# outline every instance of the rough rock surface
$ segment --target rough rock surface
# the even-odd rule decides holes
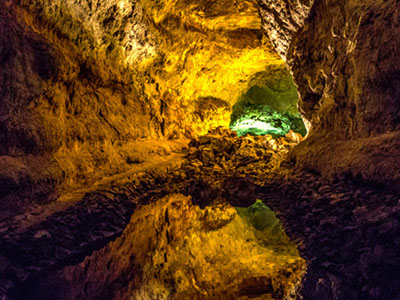
[[[281,0],[258,0],[260,14],[262,18],[263,29],[265,30],[275,48],[285,61],[290,53],[293,39],[299,30],[303,27],[312,7],[314,0],[287,0],[289,1]]]
[[[12,206],[12,200],[17,202],[16,208],[23,209],[21,198],[27,198],[26,203],[35,201],[35,194],[53,191],[55,186],[63,185],[70,188],[89,183],[101,176],[106,176],[127,169],[141,152],[156,153],[168,152],[168,147],[155,145],[138,147],[137,140],[152,135],[154,121],[150,115],[152,110],[134,87],[103,78],[87,66],[74,48],[66,42],[60,45],[52,44],[29,28],[17,22],[3,2],[1,2],[1,47],[1,87],[0,91],[1,111],[0,125],[1,184],[10,188],[1,192],[4,196],[0,204],[8,208]],[[8,201],[5,197],[14,192],[20,193]],[[8,184],[12,181],[14,188]]]
[[[221,125],[228,126],[232,106],[248,86],[252,78],[271,64],[282,66],[282,62],[267,39],[261,33],[261,20],[254,1],[225,2],[193,1],[119,1],[35,1],[14,0],[1,2],[0,60],[0,102],[0,152],[7,169],[20,168],[22,179],[15,186],[15,190],[26,190],[35,186],[38,191],[29,191],[32,196],[24,202],[29,203],[47,193],[47,202],[54,199],[54,189],[72,190],[90,184],[102,177],[128,170],[138,153],[149,154],[148,160],[158,153],[149,153],[147,145],[142,146],[143,141],[156,140],[153,144],[154,152],[171,151],[163,146],[169,139],[182,139],[206,132],[211,128]],[[25,195],[14,195],[1,202],[8,210],[13,202]],[[5,185],[14,179],[5,170],[0,178]]]
[[[280,163],[285,156],[296,144],[302,140],[301,135],[293,132],[288,133],[287,137],[282,137],[275,139],[270,135],[260,136],[252,136],[238,137],[236,132],[219,127],[198,139],[194,139],[190,142],[187,156],[188,160],[183,166],[186,172],[190,174],[199,181],[207,181],[215,186],[221,185],[221,180],[229,174],[240,174],[250,176],[257,182],[263,182],[265,179],[265,175],[273,172],[279,167]]]
[[[391,167],[399,160],[398,146],[399,140],[399,117],[400,107],[398,102],[399,94],[398,84],[399,78],[397,69],[399,53],[399,3],[395,1],[345,1],[324,0],[320,1],[260,1],[264,27],[269,36],[289,66],[300,95],[299,106],[302,113],[312,125],[308,143],[301,146],[295,151],[298,164],[317,170],[325,176],[334,176],[338,174],[348,173],[355,177],[361,177],[366,181],[372,181],[389,186],[399,185],[399,172]]]
[[[298,172],[289,176],[277,186],[268,184],[263,187],[261,192],[266,197],[258,196],[279,213],[277,214],[283,221],[290,237],[297,239],[300,253],[308,261],[308,269],[301,292],[302,299],[400,299],[399,280],[400,252],[398,247],[400,231],[398,220],[400,216],[400,196],[396,194],[375,186],[361,185],[354,181],[343,178],[334,182],[328,182],[315,174],[303,172]]]

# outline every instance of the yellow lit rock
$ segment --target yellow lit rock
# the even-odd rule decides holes
[[[167,95],[174,98],[187,109],[186,122],[195,134],[204,134],[210,129],[219,125],[229,126],[230,108],[237,100],[242,92],[246,89],[251,78],[257,73],[264,70],[269,64],[282,64],[280,58],[275,54],[267,40],[261,36],[261,25],[257,10],[252,1],[244,1],[232,3],[218,2],[211,4],[205,1],[179,1],[173,0],[160,5],[152,1],[144,2],[143,6],[146,14],[155,21],[155,28],[169,34],[156,35],[158,50],[162,58],[163,68],[160,72],[158,65],[150,71],[156,81],[157,89],[152,95]],[[221,103],[226,102],[221,112],[211,108],[209,112],[203,110],[199,113],[198,101],[204,102],[204,99],[217,99]],[[213,101],[209,104],[205,103],[206,106],[213,106]],[[200,119],[196,116],[201,113]]]
[[[32,102],[30,107],[19,112],[18,122],[8,118],[4,126],[11,131],[26,132],[21,138],[34,139],[32,152],[50,156],[51,167],[57,170],[55,182],[62,183],[64,188],[70,189],[95,181],[106,170],[110,174],[128,170],[127,156],[140,141],[153,140],[156,148],[166,140],[187,138],[207,133],[209,129],[219,126],[229,127],[231,109],[241,95],[249,89],[253,78],[271,64],[283,67],[283,62],[272,49],[270,42],[261,32],[261,21],[256,5],[253,1],[194,1],[172,0],[167,1],[145,0],[135,1],[134,5],[129,1],[116,0],[104,1],[38,1],[11,2],[7,9],[17,16],[19,22],[39,35],[37,44],[47,51],[38,52],[42,60],[54,61],[44,79],[34,74],[26,75],[36,84],[28,91],[34,91],[33,95],[14,96]],[[19,62],[15,63],[28,65],[27,70],[38,68],[35,60]],[[15,52],[25,51],[12,43]],[[7,68],[15,71],[17,66],[10,64]],[[6,99],[5,102],[14,103],[16,99]],[[31,160],[40,159],[32,156]]]

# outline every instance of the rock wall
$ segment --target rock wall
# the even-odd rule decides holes
[[[347,173],[355,177],[360,176],[365,180],[394,183],[399,181],[399,173],[392,168],[400,153],[397,151],[400,107],[397,100],[399,96],[398,73],[399,41],[397,37],[399,33],[399,4],[395,1],[344,1],[322,0],[309,3],[278,1],[260,1],[265,29],[290,68],[300,95],[300,109],[303,114],[312,124],[309,140],[298,147],[294,157],[301,164],[313,168],[326,175],[334,176],[340,173]],[[289,12],[293,17],[288,17]]]
[[[161,123],[151,116],[154,110],[144,97],[140,96],[136,86],[123,84],[113,79],[105,78],[79,55],[79,49],[68,41],[51,36],[52,31],[46,36],[38,34],[13,15],[13,6],[1,3],[1,88],[0,92],[1,110],[1,135],[0,139],[1,171],[1,186],[8,187],[11,181],[13,187],[3,191],[1,205],[4,210],[23,209],[23,204],[18,202],[44,201],[41,196],[52,194],[55,187],[61,184],[65,187],[72,188],[89,183],[101,176],[105,176],[126,169],[129,161],[135,161],[137,156],[134,142],[139,139],[156,136]]]
[[[262,71],[270,64],[283,64],[269,42],[260,32],[261,21],[254,1],[210,3],[206,1],[126,1],[122,0],[102,1],[36,1],[12,0],[1,2],[1,70],[0,153],[4,167],[0,177],[4,186],[10,181],[16,187],[12,192],[21,190],[21,182],[28,189],[43,183],[43,193],[48,193],[56,187],[69,190],[89,184],[102,177],[125,171],[134,163],[149,159],[155,155],[164,155],[172,150],[165,140],[180,140],[207,132],[211,128],[221,125],[228,126],[231,108],[255,74]],[[11,177],[9,169],[21,170]],[[144,141],[155,141],[149,146],[142,146]],[[11,191],[7,190],[3,193],[8,197]],[[13,202],[3,200],[2,204]]]
[[[263,29],[270,38],[272,43],[277,51],[285,61],[286,57],[290,52],[293,38],[299,30],[303,27],[312,6],[315,0],[282,0],[278,1],[272,0],[258,0],[260,14],[262,18]]]

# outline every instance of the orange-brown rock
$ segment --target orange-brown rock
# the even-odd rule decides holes
[[[48,193],[59,187],[68,190],[90,184],[104,176],[129,170],[131,161],[152,160],[151,156],[171,152],[167,140],[177,140],[205,133],[211,128],[222,125],[229,126],[231,108],[242,93],[247,90],[253,77],[271,64],[284,68],[282,61],[273,50],[268,40],[261,33],[261,23],[256,4],[252,1],[210,3],[206,1],[171,1],[164,3],[156,1],[138,1],[133,5],[128,1],[99,1],[95,3],[83,1],[14,1],[1,2],[2,70],[0,76],[3,88],[1,92],[1,118],[0,155],[9,156],[25,166],[31,183],[39,186],[42,182]],[[147,146],[150,142],[154,151],[150,155]]]

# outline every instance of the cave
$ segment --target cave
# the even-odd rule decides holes
[[[0,0],[0,300],[20,300],[227,299],[400,300],[400,101],[400,77],[398,69],[400,53],[400,4],[395,0],[380,1],[290,0],[107,0]]]

